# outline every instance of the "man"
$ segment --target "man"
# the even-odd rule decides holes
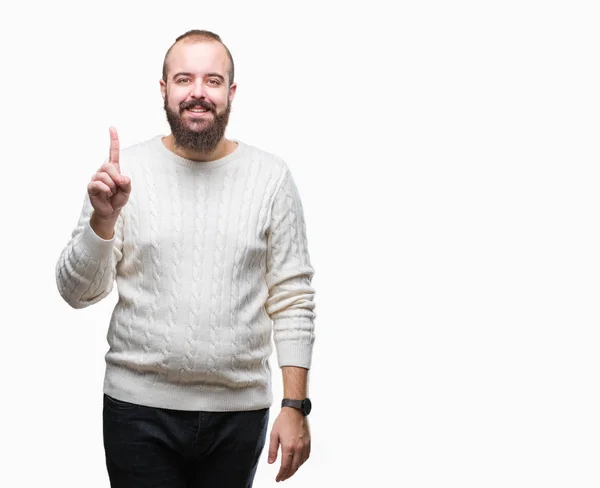
[[[112,487],[251,487],[264,444],[272,397],[269,361],[272,337],[283,376],[284,400],[269,437],[268,463],[274,463],[281,449],[281,466],[275,480],[289,479],[310,455],[307,384],[314,339],[314,291],[310,284],[314,271],[310,262],[301,200],[287,165],[278,157],[224,135],[235,91],[233,58],[217,34],[194,30],[180,36],[166,54],[160,86],[171,134],[166,137],[159,136],[120,151],[117,131],[110,129],[110,157],[92,177],[77,226],[56,265],[58,292],[73,308],[84,308],[108,296],[116,279],[119,297],[109,325],[104,388],[103,429],[107,468]]]

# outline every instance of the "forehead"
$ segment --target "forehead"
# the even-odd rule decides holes
[[[229,62],[227,54],[223,45],[217,42],[210,41],[184,40],[175,44],[168,56],[167,63],[168,72],[170,76],[179,72],[185,72],[199,74],[210,72],[215,72],[227,77]]]

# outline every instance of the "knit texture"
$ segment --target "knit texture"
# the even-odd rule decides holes
[[[121,172],[132,179],[131,198],[120,214],[113,239],[107,241],[96,235],[89,225],[92,209],[87,193],[78,223],[56,264],[57,287],[64,300],[74,308],[84,308],[106,298],[116,281],[119,296],[109,324],[104,392],[118,399],[152,407],[185,410],[227,411],[260,409],[272,405],[271,373],[268,361],[275,343],[278,365],[310,368],[314,336],[314,290],[310,284],[314,273],[310,262],[303,211],[299,193],[286,163],[276,156],[239,141],[236,149],[224,158],[209,162],[196,162],[180,158],[164,146],[161,135],[120,151]]]

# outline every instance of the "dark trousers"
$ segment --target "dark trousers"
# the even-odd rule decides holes
[[[141,406],[121,401],[104,394],[103,421],[103,434],[107,468],[112,488],[251,488],[258,461],[265,444],[270,409],[235,412],[178,411]]]

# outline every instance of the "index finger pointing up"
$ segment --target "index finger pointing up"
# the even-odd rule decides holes
[[[119,155],[119,141],[117,132],[114,127],[109,127],[110,137],[110,145],[109,158],[109,162],[114,165],[120,174]]]

